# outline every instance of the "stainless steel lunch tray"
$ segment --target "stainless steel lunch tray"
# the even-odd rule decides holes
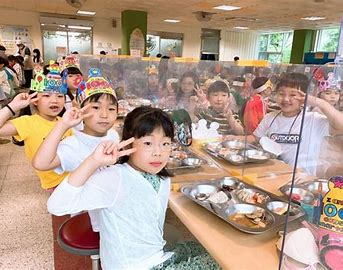
[[[226,177],[215,180],[205,181],[198,182],[181,187],[181,192],[187,197],[193,201],[224,220],[240,231],[252,234],[261,234],[277,227],[285,223],[288,205],[288,203],[275,194],[270,193],[255,186],[244,183],[237,178],[233,177]],[[232,220],[230,217],[237,213],[244,214],[248,214],[255,210],[259,210],[264,212],[267,223],[265,227],[255,228],[243,225]],[[254,192],[265,196],[266,200],[259,203],[248,203],[239,196],[240,193],[246,190],[248,194]],[[292,221],[305,215],[305,212],[296,204],[291,203],[290,208],[290,212],[288,217],[288,221]],[[228,201],[224,203],[215,203],[208,200],[209,195],[223,190],[228,195]]]
[[[170,157],[168,162],[165,168],[169,171],[167,172],[173,173],[177,171],[177,170],[188,169],[196,169],[203,165],[207,163],[207,161],[203,158],[196,154],[192,151],[188,149],[183,148],[182,151],[186,153],[187,157],[183,158],[179,157]]]
[[[317,179],[309,181],[308,181],[297,184],[294,184],[292,192],[291,199],[294,202],[299,203],[303,202],[309,204],[311,204],[315,198],[315,197],[318,193],[319,184],[321,183],[322,187],[322,194],[323,196],[329,191],[328,180],[324,179]],[[291,184],[287,184],[279,188],[280,192],[287,197],[291,196],[290,195],[291,188]]]
[[[276,156],[257,147],[251,144],[240,141],[233,140],[235,141],[227,141],[215,143],[208,143],[203,145],[204,150],[211,155],[225,160],[234,165],[241,165],[247,163],[263,163],[268,161],[268,160],[276,158]],[[227,149],[227,153],[223,153],[222,149]]]

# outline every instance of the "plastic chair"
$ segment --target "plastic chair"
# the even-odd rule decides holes
[[[87,212],[84,213],[80,214],[72,217],[63,223],[60,227],[58,231],[57,241],[60,247],[67,252],[78,255],[90,256],[92,261],[92,270],[99,270],[99,232],[93,232],[89,216]]]

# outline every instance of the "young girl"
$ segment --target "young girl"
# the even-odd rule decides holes
[[[318,84],[318,97],[326,101],[331,105],[334,107],[337,107],[340,97],[340,89],[339,84],[333,79],[334,75],[331,71],[328,75],[327,81],[323,78],[319,79]],[[313,111],[323,114],[321,110],[317,107],[313,108]]]
[[[68,56],[67,56],[60,62],[61,76],[66,82],[68,87],[65,106],[66,110],[70,109],[72,107],[78,106],[78,105],[75,99],[78,87],[82,80],[82,73],[79,68],[79,62],[75,55],[70,55]]]
[[[59,215],[74,213],[84,210],[95,209],[99,214],[100,220],[100,253],[102,269],[164,269],[175,262],[179,262],[187,265],[193,262],[187,262],[188,257],[184,258],[179,254],[164,251],[163,227],[170,189],[170,180],[165,169],[171,150],[171,144],[174,134],[172,122],[166,113],[159,109],[147,107],[139,107],[130,112],[125,119],[123,134],[123,142],[116,144],[112,142],[102,142],[88,158],[58,186],[48,201],[48,209],[52,214]],[[193,256],[206,253],[202,248],[196,247],[192,248],[184,244],[184,251],[188,250],[188,255]],[[212,261],[208,255],[202,255],[208,259],[204,269],[218,269],[218,265]]]
[[[38,74],[31,84],[32,90],[37,91],[32,94],[22,93],[16,96],[10,103],[0,110],[0,136],[14,136],[17,140],[25,142],[25,153],[30,161],[40,145],[59,120],[58,115],[63,108],[65,99],[65,87],[63,87],[61,78],[56,70],[52,70],[48,75]],[[59,175],[52,171],[41,172],[37,171],[38,176],[40,179],[42,188],[48,190],[58,185],[67,174]],[[8,121],[16,112],[33,103],[37,109],[37,113],[31,116],[25,115]],[[61,135],[61,139],[71,134],[68,130],[67,132]]]
[[[102,141],[108,141],[119,142],[119,135],[112,128],[117,117],[117,113],[118,105],[114,91],[106,80],[101,75],[100,70],[96,69],[90,69],[88,81],[82,83],[83,90],[79,91],[78,99],[81,109],[74,107],[66,111],[59,123],[54,128],[46,138],[38,150],[32,162],[33,167],[42,171],[54,169],[56,173],[72,172],[87,158]],[[60,141],[64,133],[74,126],[79,125],[83,119],[84,126],[82,131],[74,130],[74,134],[61,142]],[[94,231],[98,231],[96,214],[89,211],[92,225]]]

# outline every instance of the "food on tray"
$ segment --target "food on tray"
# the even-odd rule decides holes
[[[293,194],[290,196],[292,200],[299,201],[303,200],[302,199],[302,196],[301,196],[298,194]]]
[[[177,150],[178,151],[172,151],[171,156],[173,158],[179,159],[182,160],[188,157],[188,155],[185,151],[181,151]]]
[[[268,221],[266,219],[265,210],[261,209],[258,209],[251,213],[236,213],[230,216],[229,216],[228,220],[239,224],[246,227],[253,228],[264,228],[268,225]]]
[[[236,187],[224,184],[222,185],[222,189],[227,191],[230,192],[236,189]]]
[[[217,141],[217,143],[213,142],[215,143],[208,143],[206,146],[206,148],[210,151],[215,153],[216,151],[217,153],[217,149],[219,144]]]
[[[231,154],[235,154],[238,152],[229,148],[221,148],[218,152],[219,155],[225,156]]]
[[[258,192],[252,192],[246,189],[242,189],[242,190],[237,191],[237,195],[239,199],[245,202],[252,203],[257,203],[262,204],[266,202],[267,201],[267,197],[264,195]]]
[[[287,206],[285,207],[278,207],[273,210],[273,212],[279,215],[283,215],[287,213]]]
[[[218,191],[220,192],[215,192],[211,194],[210,195],[208,198],[209,201],[216,204],[226,203],[229,199],[228,196],[222,191]]]
[[[195,195],[195,198],[200,201],[203,201],[205,200],[210,196],[204,193],[199,193]]]

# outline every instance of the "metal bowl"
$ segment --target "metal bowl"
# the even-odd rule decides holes
[[[245,142],[236,140],[231,140],[233,141],[225,141],[220,144],[226,148],[228,148],[236,150],[242,150],[247,148],[247,144]]]
[[[321,193],[323,196],[329,191],[328,180],[324,179],[317,179],[317,180],[309,182],[303,183],[303,187],[308,190],[312,193],[314,194],[318,193],[320,182],[322,186],[322,190]]]
[[[247,157],[249,159],[254,161],[255,162],[262,162],[266,161],[272,157],[267,153],[263,151],[259,150],[251,149],[247,150],[244,150],[240,152],[240,155]]]
[[[230,205],[226,210],[225,208],[224,216],[229,222],[234,223],[237,228],[243,231],[254,233],[262,232],[269,229],[271,226],[275,221],[275,220],[272,214],[268,211],[262,208],[255,205],[245,204],[232,204],[234,205]],[[262,211],[265,216],[264,220],[265,226],[266,227],[260,227],[256,228],[253,223],[251,226],[250,226],[245,223],[239,222],[233,220],[232,217],[237,214],[251,214],[255,212],[256,211]]]
[[[240,155],[236,154],[227,154],[229,155],[225,155],[224,158],[228,161],[234,164],[243,164],[244,162],[244,157]]]
[[[247,203],[258,204],[263,204],[270,200],[270,197],[266,194],[258,190],[254,189],[248,189],[244,188],[244,189],[237,190],[236,193],[237,198],[242,201]]]
[[[181,166],[181,160],[176,158],[169,158],[169,159],[167,163],[167,168],[172,169],[172,168],[176,168]]]
[[[287,202],[279,201],[274,201],[267,203],[267,209],[278,215],[286,215],[287,213],[288,208],[288,204]],[[294,205],[291,205],[289,215],[292,216],[298,215],[300,212],[301,211],[299,207]]]
[[[288,187],[281,191],[285,194],[290,197],[291,197],[292,200],[296,202],[301,202],[309,204],[312,204],[314,197],[313,193],[303,188],[300,188],[294,187],[291,195],[291,187]]]
[[[238,178],[230,177],[225,177],[221,180],[219,180],[218,185],[220,187],[229,191],[230,192],[237,189],[241,189],[244,188],[244,184],[237,179]]]
[[[200,159],[196,158],[193,158],[189,157],[187,158],[186,158],[181,161],[183,165],[187,166],[196,167],[201,165],[202,161]]]
[[[200,195],[198,194],[203,194],[207,195],[207,197],[212,193],[216,192],[220,189],[218,187],[211,185],[196,185],[196,186],[189,188],[191,189],[189,193],[193,198],[197,199],[199,196],[201,197],[204,195]]]

